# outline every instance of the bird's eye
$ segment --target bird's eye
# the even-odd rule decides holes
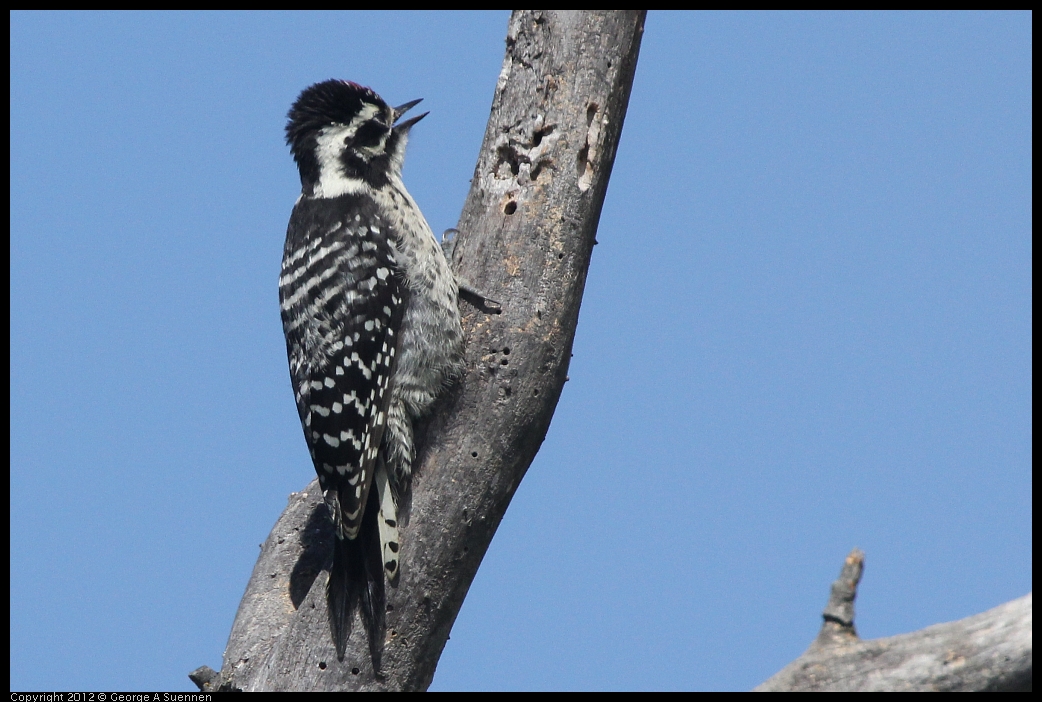
[[[371,147],[377,145],[386,132],[385,128],[377,122],[368,122],[360,127],[356,133],[354,139],[355,146],[366,147]]]

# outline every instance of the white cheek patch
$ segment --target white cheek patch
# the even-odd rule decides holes
[[[344,174],[340,158],[346,140],[352,138],[357,128],[357,119],[350,125],[332,125],[324,128],[318,133],[316,154],[319,162],[319,180],[315,190],[315,197],[331,198],[346,194],[356,194],[365,190],[366,186],[362,180],[348,177]]]
[[[353,140],[358,130],[362,125],[375,119],[380,113],[380,108],[374,104],[365,104],[357,115],[347,125],[337,124],[326,126],[318,133],[316,155],[319,162],[319,180],[315,187],[314,197],[331,198],[346,194],[356,194],[366,190],[367,186],[361,179],[349,177],[344,174],[340,158],[345,148],[345,142]],[[368,154],[374,157],[384,153],[389,132],[382,135],[379,142],[375,145],[361,148],[358,153]],[[390,115],[385,115],[384,121],[390,120]]]

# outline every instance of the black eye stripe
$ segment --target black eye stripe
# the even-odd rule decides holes
[[[386,134],[387,130],[385,126],[375,121],[371,121],[364,124],[356,131],[353,141],[356,146],[373,146],[379,143],[382,137]]]

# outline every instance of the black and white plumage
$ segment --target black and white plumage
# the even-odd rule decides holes
[[[327,591],[331,630],[338,657],[343,660],[354,610],[359,609],[368,635],[374,670],[379,671],[385,628],[385,579],[396,585],[399,573],[399,516],[409,503],[414,448],[413,421],[425,413],[443,388],[461,372],[462,334],[457,303],[458,284],[426,220],[400,180],[409,129],[425,115],[397,122],[418,100],[392,109],[374,91],[351,82],[330,80],[305,88],[289,111],[286,135],[301,177],[302,191],[290,217],[279,284],[281,308],[294,393],[306,440],[335,529],[336,542]]]

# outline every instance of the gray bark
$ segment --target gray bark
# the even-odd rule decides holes
[[[464,304],[461,311],[467,343],[466,375],[440,402],[425,427],[420,428],[410,521],[402,530],[400,586],[390,590],[382,679],[374,678],[363,628],[356,622],[343,663],[336,659],[329,632],[324,594],[332,535],[316,482],[295,495],[264,545],[236,617],[219,674],[204,668],[191,674],[202,689],[283,690],[425,690],[429,685],[448,635],[479,565],[513,495],[543,441],[566,379],[574,333],[601,209],[624,120],[643,30],[644,12],[514,12],[509,24],[505,57],[472,186],[461,216],[452,264],[463,282],[500,302],[499,306]]]
[[[329,634],[324,593],[333,536],[316,481],[294,495],[264,545],[233,624],[220,673],[203,666],[190,675],[202,690],[424,690],[429,686],[453,622],[505,510],[543,440],[567,376],[573,338],[600,213],[624,119],[644,25],[644,12],[515,12],[509,24],[506,55],[451,260],[465,285],[495,298],[500,305],[462,305],[467,348],[467,374],[440,402],[419,434],[411,521],[402,528],[401,583],[389,592],[383,680],[374,678],[363,629],[356,620],[344,662],[337,661]],[[833,587],[820,635],[807,652],[756,690],[1019,690],[1031,687],[1031,594],[971,618],[889,638],[862,642],[854,629],[853,605],[864,556],[855,550]]]
[[[803,655],[756,688],[757,691],[1026,691],[1031,689],[1032,667],[1032,594],[1028,595],[962,620],[931,626],[912,633],[866,641],[859,638],[854,627],[854,600],[863,569],[864,554],[855,549],[846,560],[839,578],[833,584],[830,598],[823,614],[824,622],[817,638]]]

